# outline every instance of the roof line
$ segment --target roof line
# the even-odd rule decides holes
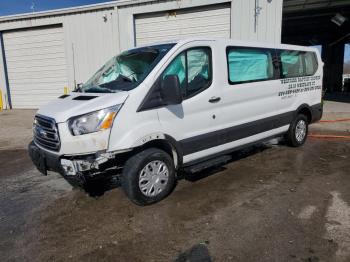
[[[135,5],[144,3],[149,2],[154,2],[158,0],[116,0],[102,3],[72,7],[42,11],[36,12],[31,12],[4,16],[0,16],[0,23],[9,21],[34,18],[50,16],[75,13],[82,12],[86,12],[96,10],[98,10],[120,6]],[[171,1],[176,1],[174,0],[168,0]]]
[[[0,16],[0,22],[5,21],[15,20],[22,19],[30,18],[47,16],[63,14],[81,12],[93,10],[106,8],[113,7],[115,6],[117,1],[112,1],[108,2],[88,5],[87,5],[72,7],[56,9],[43,11],[26,13],[10,15],[6,16]]]
[[[94,4],[86,5],[71,7],[57,9],[41,11],[37,12],[31,12],[4,16],[0,16],[0,22],[7,21],[22,19],[27,19],[31,18],[48,16],[55,15],[74,13],[81,12],[96,10],[107,8],[111,8],[117,6],[123,6],[133,4],[141,4],[141,3],[154,1],[156,0],[116,0],[114,1],[109,1],[107,2]]]

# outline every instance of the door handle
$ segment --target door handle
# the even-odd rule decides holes
[[[209,100],[210,103],[216,103],[220,101],[222,99],[219,97],[211,97]]]

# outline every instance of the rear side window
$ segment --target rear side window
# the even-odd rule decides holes
[[[247,82],[261,81],[268,80],[273,78],[273,70],[272,54],[271,50],[267,49],[253,48],[245,48],[227,47],[227,60],[228,64],[229,80],[230,84],[235,84]]]
[[[318,65],[317,64],[316,56],[313,52],[309,52],[295,51],[285,50],[280,52],[281,68],[281,74],[282,78],[300,77],[305,76],[310,76],[314,74],[317,70]]]
[[[305,64],[305,72],[307,76],[310,76],[315,74],[318,68],[318,64],[316,54],[312,52],[307,52],[304,54]]]
[[[295,77],[304,76],[303,59],[303,54],[297,51],[282,51],[280,56],[281,56],[282,75],[284,78],[289,77]]]
[[[163,73],[161,77],[164,79],[166,75],[177,75],[179,79],[183,97],[185,99],[193,96],[201,92],[210,86],[212,81],[211,58],[211,49],[207,47],[200,47],[196,48],[193,48],[183,52],[176,57],[168,66]]]

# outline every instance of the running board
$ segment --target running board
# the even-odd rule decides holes
[[[233,158],[229,155],[224,155],[222,156],[221,156],[211,159],[195,164],[191,166],[185,167],[184,170],[186,172],[192,173],[196,173],[209,168],[211,167],[218,166],[225,164],[231,160]]]

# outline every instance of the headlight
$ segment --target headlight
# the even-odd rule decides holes
[[[121,105],[117,105],[112,107],[104,109],[83,115],[71,118],[68,122],[69,128],[72,134],[76,136],[95,132],[106,129],[108,129],[112,126],[114,118],[120,109]]]

